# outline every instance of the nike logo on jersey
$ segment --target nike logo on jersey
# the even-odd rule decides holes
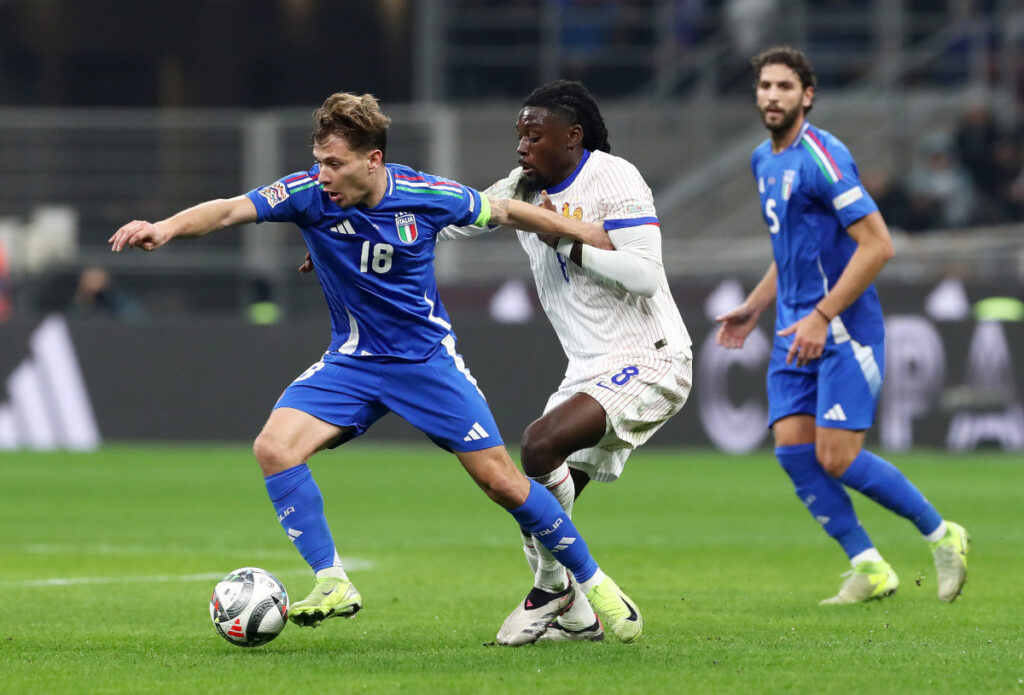
[[[846,421],[847,418],[841,405],[837,403],[828,410],[824,416],[824,420],[837,421]]]

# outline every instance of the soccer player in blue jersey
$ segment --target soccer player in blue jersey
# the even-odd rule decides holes
[[[948,602],[960,595],[965,579],[969,536],[961,525],[945,520],[899,469],[863,447],[865,432],[872,424],[884,372],[884,323],[878,295],[872,283],[893,252],[889,231],[878,209],[859,181],[857,168],[846,146],[832,135],[805,120],[814,102],[816,78],[811,64],[801,52],[784,46],[769,48],[753,58],[757,104],[770,137],[754,151],[751,163],[772,245],[774,262],[741,306],[719,317],[718,343],[727,348],[739,349],[773,299],[776,305],[776,333],[768,370],[769,423],[774,433],[776,456],[809,512],[842,547],[853,566],[837,595],[822,604],[856,603],[893,594],[899,585],[897,575],[882,557],[859,522],[844,486],[850,487],[913,523],[928,543],[934,557],[939,598]]]
[[[438,445],[453,452],[476,483],[537,538],[572,572],[608,629],[625,643],[639,637],[643,622],[636,607],[598,567],[568,516],[545,487],[524,477],[509,457],[484,397],[456,349],[455,336],[437,289],[433,268],[435,235],[448,224],[501,224],[610,247],[601,225],[578,222],[524,202],[486,196],[455,182],[384,161],[389,120],[372,96],[336,93],[314,113],[313,154],[317,164],[235,198],[205,202],[157,223],[135,220],[121,227],[109,240],[115,252],[131,247],[152,251],[174,238],[198,236],[236,224],[270,221],[294,222],[301,230],[331,312],[332,340],[324,356],[287,386],[255,442],[254,451],[280,523],[315,574],[313,592],[290,607],[290,619],[300,625],[317,625],[326,618],[355,615],[363,600],[346,575],[325,516],[323,498],[305,462],[320,449],[335,447],[361,434],[390,410],[409,421]]]

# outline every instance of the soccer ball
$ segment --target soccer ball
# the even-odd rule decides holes
[[[217,632],[232,644],[245,647],[259,646],[272,640],[285,628],[289,602],[287,592],[282,583],[270,573],[258,568],[246,567],[231,572],[216,585],[210,600],[210,615]]]

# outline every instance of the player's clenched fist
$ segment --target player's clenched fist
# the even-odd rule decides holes
[[[169,234],[159,226],[146,221],[134,220],[120,228],[117,232],[108,239],[112,251],[119,252],[128,247],[140,248],[147,251],[151,251],[161,246],[169,240]]]

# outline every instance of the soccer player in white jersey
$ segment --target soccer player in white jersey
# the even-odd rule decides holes
[[[460,184],[384,161],[389,120],[371,95],[335,93],[314,113],[313,152],[316,164],[235,198],[203,202],[157,223],[135,220],[121,227],[110,239],[113,252],[135,247],[151,251],[178,237],[194,237],[237,224],[270,221],[293,222],[300,228],[315,265],[331,316],[332,340],[323,357],[286,387],[253,447],[280,524],[315,573],[313,592],[290,607],[289,618],[300,625],[315,626],[328,617],[350,617],[362,608],[362,598],[344,571],[325,515],[323,498],[305,462],[311,455],[359,436],[388,411],[394,411],[454,455],[487,495],[511,513],[520,526],[534,531],[585,588],[599,613],[619,640],[629,643],[641,634],[643,623],[636,606],[601,572],[574,526],[551,493],[519,472],[506,450],[486,401],[456,350],[455,336],[437,290],[432,264],[437,233],[449,224],[510,224],[604,244],[608,235],[597,225],[583,224],[521,202],[486,196]]]
[[[614,251],[516,230],[529,259],[540,300],[569,361],[563,381],[550,397],[543,414],[526,429],[522,443],[522,466],[527,475],[550,489],[569,515],[575,499],[590,480],[605,482],[617,480],[631,451],[645,442],[685,404],[691,385],[691,341],[669,289],[661,258],[661,233],[651,191],[633,164],[609,153],[608,133],[597,105],[588,90],[579,82],[559,80],[535,89],[523,103],[517,122],[519,166],[487,190],[491,194],[551,206],[566,217],[602,223],[615,247]],[[586,598],[532,533],[523,528],[523,549],[534,575],[534,586],[503,624],[496,638],[500,644],[519,645],[538,641],[601,640],[604,632]],[[444,230],[442,239],[480,234],[481,228],[465,227]]]
[[[877,550],[860,523],[843,485],[850,487],[913,523],[929,544],[934,558],[939,599],[952,602],[960,593],[966,577],[967,532],[960,525],[946,520],[897,467],[862,447],[866,432],[872,423],[884,373],[884,325],[878,295],[872,283],[893,252],[889,231],[875,204],[861,184],[851,153],[839,139],[805,120],[815,96],[815,75],[809,60],[799,51],[780,45],[753,57],[757,104],[770,137],[754,151],[751,162],[775,261],[741,306],[721,316],[718,343],[727,348],[740,349],[763,311],[776,300],[776,333],[768,371],[769,424],[775,436],[776,456],[810,513],[845,551],[853,568],[837,594],[822,604],[856,603],[893,594],[899,585],[897,575]]]

